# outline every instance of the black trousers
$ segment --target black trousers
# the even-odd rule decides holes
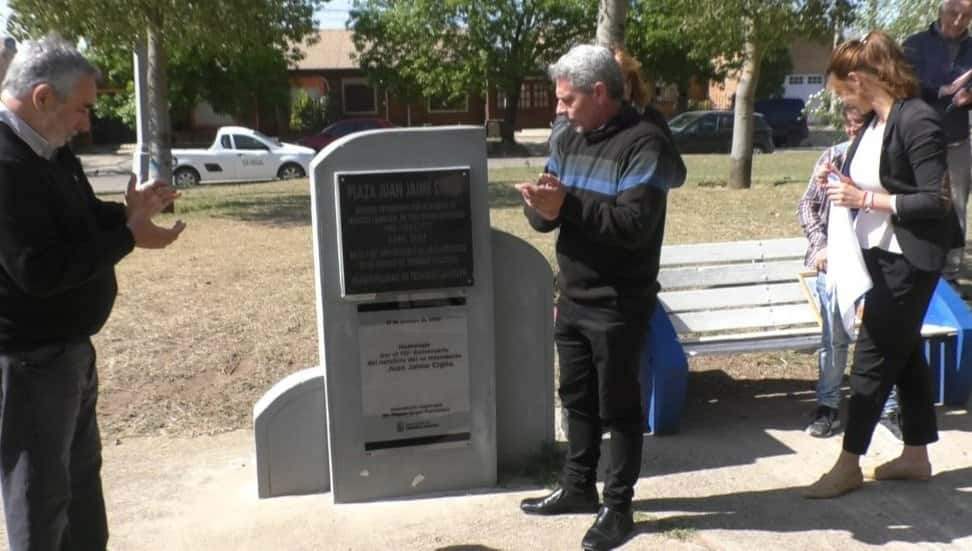
[[[595,485],[603,429],[610,429],[603,499],[604,504],[615,509],[630,508],[634,486],[640,473],[643,439],[643,414],[639,367],[654,300],[624,300],[595,305],[580,304],[562,297],[558,302],[555,336],[559,359],[559,396],[567,417],[568,452],[560,483],[569,491],[583,491]]]
[[[100,551],[106,548],[108,533],[100,473],[101,463],[101,444],[96,415],[98,384],[94,349],[88,339],[56,344],[21,351],[0,353],[0,474],[10,551]]]
[[[879,249],[864,250],[864,259],[874,285],[866,297],[861,329],[858,337],[850,379],[851,393],[847,425],[844,433],[843,450],[863,456],[869,447],[872,435],[892,386],[897,385],[904,444],[911,446],[925,445],[938,440],[931,374],[924,355],[920,331],[925,314],[939,277],[939,272],[928,272],[916,269],[902,256]]]

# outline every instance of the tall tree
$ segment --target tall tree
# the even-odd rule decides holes
[[[401,2],[393,0],[356,1],[350,13],[349,25],[353,31],[352,37],[356,51],[352,56],[366,73],[372,85],[393,95],[407,106],[408,125],[411,125],[411,103],[423,96],[451,96],[466,92],[470,82],[475,81],[474,66],[463,61],[458,55],[466,52],[454,51],[464,40],[462,26],[454,7],[438,0],[416,0],[412,2]]]
[[[372,83],[430,97],[459,97],[470,91],[484,92],[493,84],[506,95],[506,104],[501,134],[505,144],[512,145],[521,86],[526,77],[537,74],[572,44],[593,37],[596,5],[590,0],[414,0],[407,2],[392,0],[356,0],[351,10],[349,26],[354,32],[359,61]]]
[[[846,14],[847,0],[721,0],[717,4],[707,0],[675,0],[682,15],[685,27],[690,31],[698,46],[706,49],[728,69],[734,71],[738,78],[736,93],[733,139],[730,160],[729,187],[735,189],[751,187],[752,158],[753,105],[760,76],[761,63],[768,50],[788,45],[796,37],[814,38],[827,35],[840,24],[833,20]]]
[[[684,17],[676,5],[668,2],[648,1],[635,3],[629,13],[626,47],[642,63],[651,91],[657,81],[675,85],[679,95],[676,111],[686,111],[690,84],[694,81],[704,82],[710,79],[720,79],[725,76],[717,72],[708,49],[695,47],[689,30],[684,25]]]
[[[919,31],[925,30],[931,22],[937,19],[941,0],[867,0],[858,5],[859,20],[858,29],[863,32],[876,29],[882,29],[899,39],[903,39]]]
[[[270,47],[294,60],[300,53],[295,46],[314,30],[313,14],[326,0],[229,0],[202,2],[191,0],[168,0],[164,3],[153,0],[8,0],[12,13],[7,27],[19,37],[40,35],[54,30],[68,37],[82,38],[94,48],[104,50],[118,46],[131,52],[137,40],[147,40],[148,46],[150,153],[158,160],[160,177],[171,178],[171,130],[168,119],[169,93],[167,68],[170,51],[191,44],[205,55],[216,56],[227,48],[257,45]]]
[[[598,21],[596,39],[596,44],[607,47],[621,47],[625,46],[625,40],[628,6],[628,0],[599,0]]]

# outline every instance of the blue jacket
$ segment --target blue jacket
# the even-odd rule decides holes
[[[954,60],[950,59],[945,38],[941,34],[936,23],[932,23],[926,31],[917,33],[906,39],[903,45],[905,54],[915,70],[921,85],[921,97],[936,110],[941,118],[946,141],[952,143],[968,138],[969,132],[968,107],[953,110],[946,113],[946,109],[951,102],[952,96],[938,97],[939,88],[952,82],[959,76],[972,67],[972,40],[966,32],[959,40],[959,48]]]

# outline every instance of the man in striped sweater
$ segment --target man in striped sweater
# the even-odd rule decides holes
[[[566,115],[572,129],[565,130],[554,142],[546,170],[537,182],[518,184],[530,225],[541,233],[559,229],[556,249],[560,271],[555,336],[560,363],[559,396],[567,414],[568,452],[559,485],[550,495],[523,500],[521,507],[528,514],[599,513],[581,543],[584,549],[611,549],[623,543],[633,531],[631,503],[641,464],[643,425],[639,364],[659,286],[657,279],[665,218],[667,190],[682,185],[686,174],[673,144],[660,127],[647,121],[623,99],[624,86],[620,69],[608,48],[586,45],[574,47],[548,70],[556,85],[558,115]],[[611,430],[602,503],[600,507],[595,485],[602,430]]]

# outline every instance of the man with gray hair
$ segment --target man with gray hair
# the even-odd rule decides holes
[[[970,150],[969,109],[972,104],[972,91],[968,88],[972,74],[972,40],[967,32],[972,15],[972,0],[944,0],[939,7],[939,18],[926,30],[908,37],[903,44],[903,48],[919,79],[922,98],[938,112],[941,117],[947,143],[947,165],[953,205],[960,225],[962,240],[956,243],[947,256],[943,274],[944,279],[955,280],[964,264],[964,239],[966,232],[967,205],[972,177],[972,150]]]
[[[560,364],[558,393],[567,416],[568,452],[558,488],[546,496],[522,500],[521,509],[528,514],[598,513],[595,521],[582,540],[584,550],[611,549],[623,543],[633,531],[632,500],[641,465],[644,419],[639,375],[642,353],[659,289],[657,280],[668,190],[684,183],[685,172],[665,131],[643,118],[623,97],[624,87],[621,71],[610,49],[582,44],[573,48],[548,69],[556,84],[557,114],[566,116],[574,131],[566,130],[553,142],[546,170],[537,181],[518,184],[531,227],[545,233],[559,228],[556,249],[560,270],[555,337]],[[595,484],[603,430],[610,430],[602,507],[599,502]]]
[[[101,445],[96,414],[98,383],[94,351],[90,339],[107,321],[118,289],[113,266],[136,247],[163,248],[174,242],[185,226],[179,221],[171,228],[158,227],[150,220],[178,196],[170,186],[158,181],[136,187],[134,177],[129,181],[125,205],[101,201],[95,196],[78,159],[67,145],[75,134],[90,130],[90,112],[96,98],[97,71],[71,44],[53,36],[24,43],[11,63],[0,93],[0,342],[0,471],[8,540],[12,551],[105,550],[108,534],[100,474]]]

